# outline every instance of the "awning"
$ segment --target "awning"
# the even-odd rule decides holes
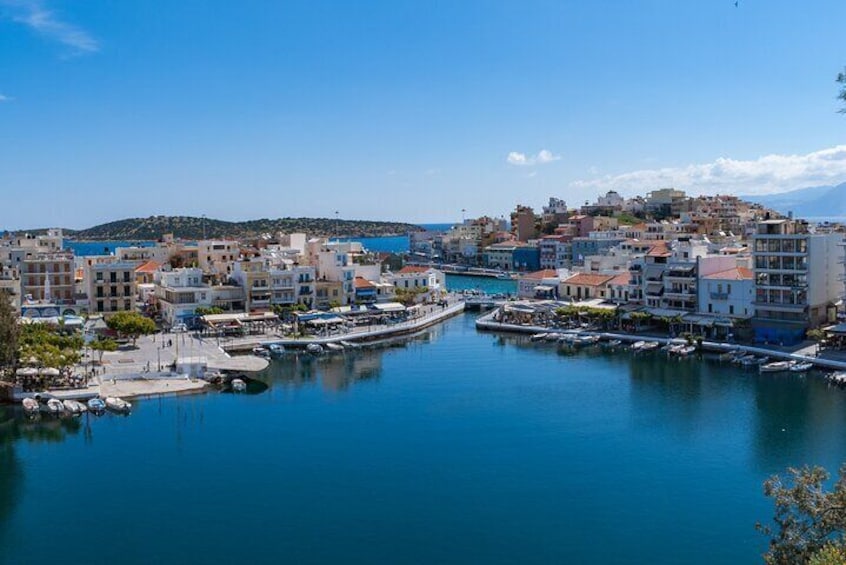
[[[383,312],[401,312],[406,310],[406,307],[401,304],[397,302],[388,302],[390,303],[378,304],[374,304],[375,308]]]

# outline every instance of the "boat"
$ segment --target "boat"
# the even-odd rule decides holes
[[[643,341],[637,341],[633,343],[632,343],[630,347],[632,350],[637,351],[641,350],[643,347],[647,342]]]
[[[595,335],[577,335],[573,341],[574,345],[581,346],[587,346],[594,345],[600,341],[600,337]]]
[[[71,399],[67,399],[62,402],[66,411],[72,414],[77,415],[87,411],[87,406],[78,401]]]
[[[757,357],[754,355],[747,355],[741,359],[741,366],[748,367],[767,364],[769,361],[769,357]]]
[[[749,354],[743,353],[745,354],[735,356],[732,360],[733,363],[738,364],[745,364],[750,363],[756,359],[755,354]]]
[[[327,343],[325,347],[331,351],[342,351],[344,350],[344,346],[340,344],[336,343]]]
[[[621,345],[622,345],[622,340],[618,339],[612,339],[605,343],[609,346],[612,347],[617,347]]]
[[[688,356],[696,351],[696,346],[690,345],[681,345],[683,346],[678,346],[674,353],[679,356],[684,357]]]
[[[265,358],[270,358],[270,351],[263,346],[257,346],[252,349],[253,356],[254,355]]]
[[[88,400],[87,405],[88,409],[93,413],[100,414],[104,412],[106,408],[105,402],[101,398],[95,397]]]
[[[65,410],[64,405],[60,399],[52,398],[47,401],[47,411],[52,414],[57,415],[63,413]]]
[[[796,363],[789,368],[789,371],[796,373],[801,373],[806,372],[810,370],[814,367],[813,363],[809,362],[800,362]]]
[[[320,354],[324,352],[324,348],[319,344],[315,343],[311,343],[306,346],[306,351],[315,355]]]
[[[548,335],[550,335],[546,332],[542,332],[544,333],[539,333],[532,335],[530,339],[533,341],[540,341],[545,340]]]
[[[32,398],[24,398],[22,401],[22,405],[25,412],[29,414],[34,414],[38,413],[40,408],[38,401]]]
[[[339,343],[347,349],[357,349],[361,347],[361,345],[357,343],[348,341],[340,341]]]
[[[827,377],[828,381],[833,384],[838,386],[842,386],[846,385],[846,371],[841,371],[843,372],[838,372],[832,373]]]
[[[655,350],[659,348],[661,344],[656,341],[648,341],[643,343],[639,349],[641,351],[651,351]]]
[[[559,340],[560,336],[560,334],[556,332],[550,332],[544,337],[545,341],[551,342],[555,342]]]
[[[774,362],[770,362],[759,366],[759,372],[766,373],[771,373],[788,371],[793,364],[791,361],[776,361]]]
[[[112,411],[125,414],[131,412],[131,403],[128,402],[118,397],[106,397],[105,402],[106,408]]]
[[[278,358],[282,356],[285,352],[284,346],[280,344],[270,344],[266,346],[267,350],[272,358]]]
[[[245,381],[239,378],[236,378],[231,381],[231,387],[234,392],[242,392],[246,391],[247,385]]]

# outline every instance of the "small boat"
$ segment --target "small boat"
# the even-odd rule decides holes
[[[284,346],[277,344],[270,344],[266,346],[267,350],[272,358],[278,358],[282,356],[285,352]]]
[[[245,381],[239,378],[236,378],[231,381],[231,387],[234,392],[242,392],[246,391],[247,385]]]
[[[609,341],[605,344],[611,347],[617,347],[621,345],[622,345],[622,340],[618,339],[613,339]]]
[[[733,363],[738,364],[751,364],[756,358],[756,356],[752,354],[747,354],[743,353],[745,354],[735,356],[732,361]]]
[[[125,414],[131,412],[131,403],[128,402],[118,397],[106,397],[105,402],[106,408],[115,412]]]
[[[87,411],[87,406],[78,401],[70,399],[67,399],[62,402],[66,411],[72,414],[77,415]]]
[[[87,405],[88,408],[92,413],[99,414],[103,413],[106,409],[106,405],[104,401],[97,397],[95,397],[88,400]]]
[[[52,398],[47,401],[47,411],[52,414],[57,415],[62,414],[65,410],[64,405],[60,399]]]
[[[336,352],[344,350],[344,346],[340,344],[336,343],[326,343],[326,348],[331,351],[336,351]]]
[[[633,343],[632,343],[630,347],[632,350],[637,351],[641,350],[647,342],[643,341],[637,341]]]
[[[530,339],[533,341],[541,341],[546,339],[549,334],[546,332],[542,332],[544,333],[539,333],[532,335]]]
[[[573,344],[579,346],[587,346],[594,345],[599,342],[600,339],[599,336],[591,335],[579,335],[574,339]]]
[[[747,355],[741,359],[740,364],[745,367],[749,367],[767,364],[769,361],[769,357],[757,357],[754,355]]]
[[[40,408],[38,401],[32,398],[24,398],[22,401],[22,405],[25,412],[29,414],[33,414],[38,413]]]
[[[559,341],[560,335],[560,333],[556,332],[549,332],[544,339],[544,340],[550,342],[554,342]]]
[[[722,362],[731,361],[736,357],[737,353],[738,352],[732,351],[728,352],[721,353],[718,357],[718,360]]]
[[[759,366],[759,372],[764,373],[771,373],[788,371],[793,364],[791,361],[776,361],[774,362],[770,362]]]
[[[347,349],[357,349],[361,347],[360,344],[354,342],[346,341],[340,341],[339,343]]]
[[[684,357],[688,356],[696,351],[696,346],[690,345],[679,346],[674,352],[678,356]]]
[[[319,344],[315,343],[311,343],[306,346],[306,351],[313,354],[317,355],[322,353],[324,352],[324,348]]]
[[[829,382],[838,386],[843,386],[846,382],[846,372],[837,372],[830,374],[827,378]]]
[[[660,347],[660,343],[656,341],[647,341],[649,342],[644,342],[642,346],[640,347],[640,351],[652,351],[657,349]]]
[[[252,349],[252,354],[261,357],[266,358],[270,358],[270,351],[262,346],[257,346]]]
[[[807,362],[799,362],[801,363],[796,363],[789,368],[789,371],[796,373],[801,373],[809,371],[814,367],[813,363]]]

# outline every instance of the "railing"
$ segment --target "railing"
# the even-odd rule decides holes
[[[710,294],[710,298],[714,300],[727,300],[729,296],[730,295],[726,292],[711,292]]]

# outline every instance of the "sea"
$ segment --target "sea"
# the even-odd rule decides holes
[[[762,375],[706,358],[670,359],[658,352],[639,354],[596,347],[572,351],[517,335],[478,332],[469,313],[387,346],[315,357],[293,355],[276,361],[241,395],[222,392],[139,400],[128,417],[111,414],[29,422],[17,407],[0,406],[0,563],[17,565],[65,562],[141,564],[158,563],[446,563],[524,564],[571,563],[730,564],[759,562],[768,542],[754,527],[771,519],[774,507],[761,491],[764,479],[789,467],[815,463],[834,471],[846,458],[846,393],[828,387],[820,375]]]

